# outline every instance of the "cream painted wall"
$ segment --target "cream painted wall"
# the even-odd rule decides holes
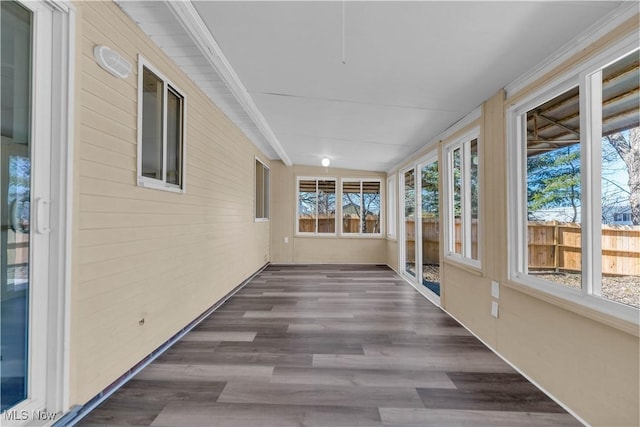
[[[340,263],[351,264],[356,263],[379,264],[386,264],[387,260],[386,238],[382,237],[308,236],[296,236],[296,177],[329,177],[336,178],[340,186],[340,178],[376,178],[381,180],[382,203],[383,207],[385,200],[386,173],[304,166],[297,166],[287,167],[281,161],[272,162],[272,220],[272,263]],[[285,236],[289,243],[284,243]]]
[[[77,2],[76,101],[73,273],[71,300],[70,385],[70,404],[82,404],[102,390],[266,263],[270,256],[270,222],[254,223],[254,156],[270,164],[258,150],[113,2]],[[136,183],[137,54],[142,55],[176,84],[187,96],[186,163],[186,195],[138,187]],[[97,44],[109,45],[135,65],[128,79],[117,79],[99,67],[93,58],[92,49]]]
[[[387,239],[387,260],[386,262],[388,266],[397,272],[399,271],[398,260],[398,244],[397,240]]]
[[[483,104],[482,115],[477,123],[481,125],[481,229],[482,268],[477,270],[447,260],[441,263],[442,290],[447,299],[442,299],[442,306],[485,342],[572,411],[588,423],[595,426],[636,426],[640,424],[640,346],[638,326],[547,295],[508,281],[507,200],[507,149],[505,115],[506,106],[609,45],[617,39],[632,31],[638,31],[639,20],[636,16],[611,33],[506,101],[504,90],[498,93]],[[501,282],[498,319],[491,317],[491,280]],[[422,154],[456,138],[455,134],[445,140],[427,147],[400,167],[412,164]],[[398,245],[388,245],[387,260],[397,259]]]

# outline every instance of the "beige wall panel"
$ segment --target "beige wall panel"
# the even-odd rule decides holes
[[[387,265],[393,269],[397,272],[399,271],[398,260],[398,242],[395,240],[387,240],[387,262],[386,260]]]
[[[524,372],[593,426],[630,426],[639,424],[638,415],[640,364],[637,338],[581,316],[567,311],[507,287],[502,287],[500,301],[500,318],[498,324],[499,352],[514,363]]]
[[[293,233],[295,221],[294,217],[295,201],[294,185],[295,177],[293,167],[288,167],[280,161],[274,161],[271,165],[270,175],[271,193],[272,200],[271,207],[272,240],[271,243],[271,261],[274,263],[294,263],[294,242]],[[289,243],[283,242],[286,237]]]
[[[131,108],[123,109],[105,100],[101,99],[99,94],[97,95],[83,90],[81,99],[82,107],[107,117],[123,126],[127,127],[131,129],[136,129],[137,123],[137,108]],[[87,85],[90,86],[91,82]]]
[[[386,255],[386,239],[352,238],[328,238],[306,237],[300,237],[295,239],[294,263],[307,263],[316,264],[321,263],[352,264],[356,263],[373,264],[386,264],[387,260]]]
[[[136,131],[135,127],[126,126],[111,119],[109,116],[103,115],[92,110],[84,107],[79,104],[80,114],[80,121],[83,127],[86,126],[116,138],[120,141],[130,141],[135,144],[136,138]]]
[[[478,273],[465,268],[461,268],[446,260],[441,265],[444,271],[445,281],[443,286],[446,290],[446,301],[443,308],[466,326],[487,344],[495,348],[497,342],[495,328],[496,319],[491,316],[491,285],[489,280]]]
[[[105,150],[115,153],[128,156],[135,159],[137,155],[137,147],[130,140],[120,139],[109,134],[88,126],[80,126],[80,131],[77,137],[81,141],[89,145],[94,145]]]
[[[94,145],[90,143],[83,144],[82,155],[82,159],[101,164],[108,165],[118,165],[119,168],[129,171],[136,171],[136,162],[137,160],[135,156],[128,155],[115,152],[102,146]]]
[[[74,244],[71,327],[71,404],[81,404],[90,399],[257,270],[270,259],[270,222],[254,223],[254,156],[265,157],[247,139],[112,2],[78,2],[78,10],[76,72],[77,126],[75,150]],[[136,187],[137,129],[137,54],[142,55],[170,79],[187,97],[186,162],[186,194],[179,194]],[[96,65],[91,51],[96,44],[105,44],[115,49],[135,65],[132,75],[125,80],[115,78]]]

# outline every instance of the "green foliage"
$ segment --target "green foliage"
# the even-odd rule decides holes
[[[438,172],[438,162],[434,162],[429,165],[421,169],[421,186],[422,192],[421,196],[422,206],[422,213],[423,217],[433,217],[438,220],[439,195],[438,182],[439,175]]]
[[[527,161],[527,180],[528,208],[529,214],[539,210],[557,207],[571,207],[573,211],[572,223],[578,220],[577,208],[580,206],[581,194],[580,167],[580,148],[578,143],[570,146],[529,157]]]

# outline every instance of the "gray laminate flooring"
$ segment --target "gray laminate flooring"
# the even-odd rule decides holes
[[[433,305],[387,267],[322,265],[273,266],[267,268],[203,322],[86,417],[80,424],[85,427],[119,425],[228,427],[351,426],[574,426],[580,423],[494,354],[453,319]]]

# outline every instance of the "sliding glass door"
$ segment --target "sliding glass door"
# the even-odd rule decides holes
[[[50,266],[51,246],[49,217],[51,212],[51,188],[58,188],[51,180],[52,149],[54,136],[52,130],[52,76],[61,74],[53,66],[54,46],[61,45],[61,40],[52,38],[54,31],[54,7],[49,3],[37,1],[24,2],[5,0],[0,2],[1,111],[0,126],[0,368],[0,399],[1,419],[15,425],[34,422],[33,413],[54,407],[49,403],[59,398],[58,390],[48,390],[46,385],[55,383],[46,368],[52,360],[49,349],[57,344],[49,335],[54,330],[57,319],[48,317],[55,310],[49,296],[54,295],[55,281],[52,277]]]
[[[417,249],[416,238],[416,188],[415,169],[413,168],[404,172],[403,176],[404,196],[404,207],[403,232],[404,249],[403,253],[404,263],[404,271],[412,276],[416,277],[416,253]]]
[[[404,217],[401,225],[403,230],[400,236],[401,259],[402,271],[416,288],[434,303],[439,304],[441,291],[440,284],[440,223],[439,168],[437,151],[419,161],[410,168],[401,171],[401,187],[403,191],[403,207]]]
[[[31,153],[31,32],[32,12],[16,2],[2,1],[0,13],[1,21],[1,56],[2,64],[1,89],[2,107],[0,157],[0,341],[2,348],[0,363],[0,406],[2,411],[26,399],[28,390],[29,321],[30,315],[30,245]]]
[[[439,272],[440,268],[440,235],[439,194],[438,179],[439,173],[438,162],[436,158],[419,165],[420,177],[420,217],[421,219],[419,228],[421,256],[421,283],[428,289],[436,295],[440,297],[440,276]]]

